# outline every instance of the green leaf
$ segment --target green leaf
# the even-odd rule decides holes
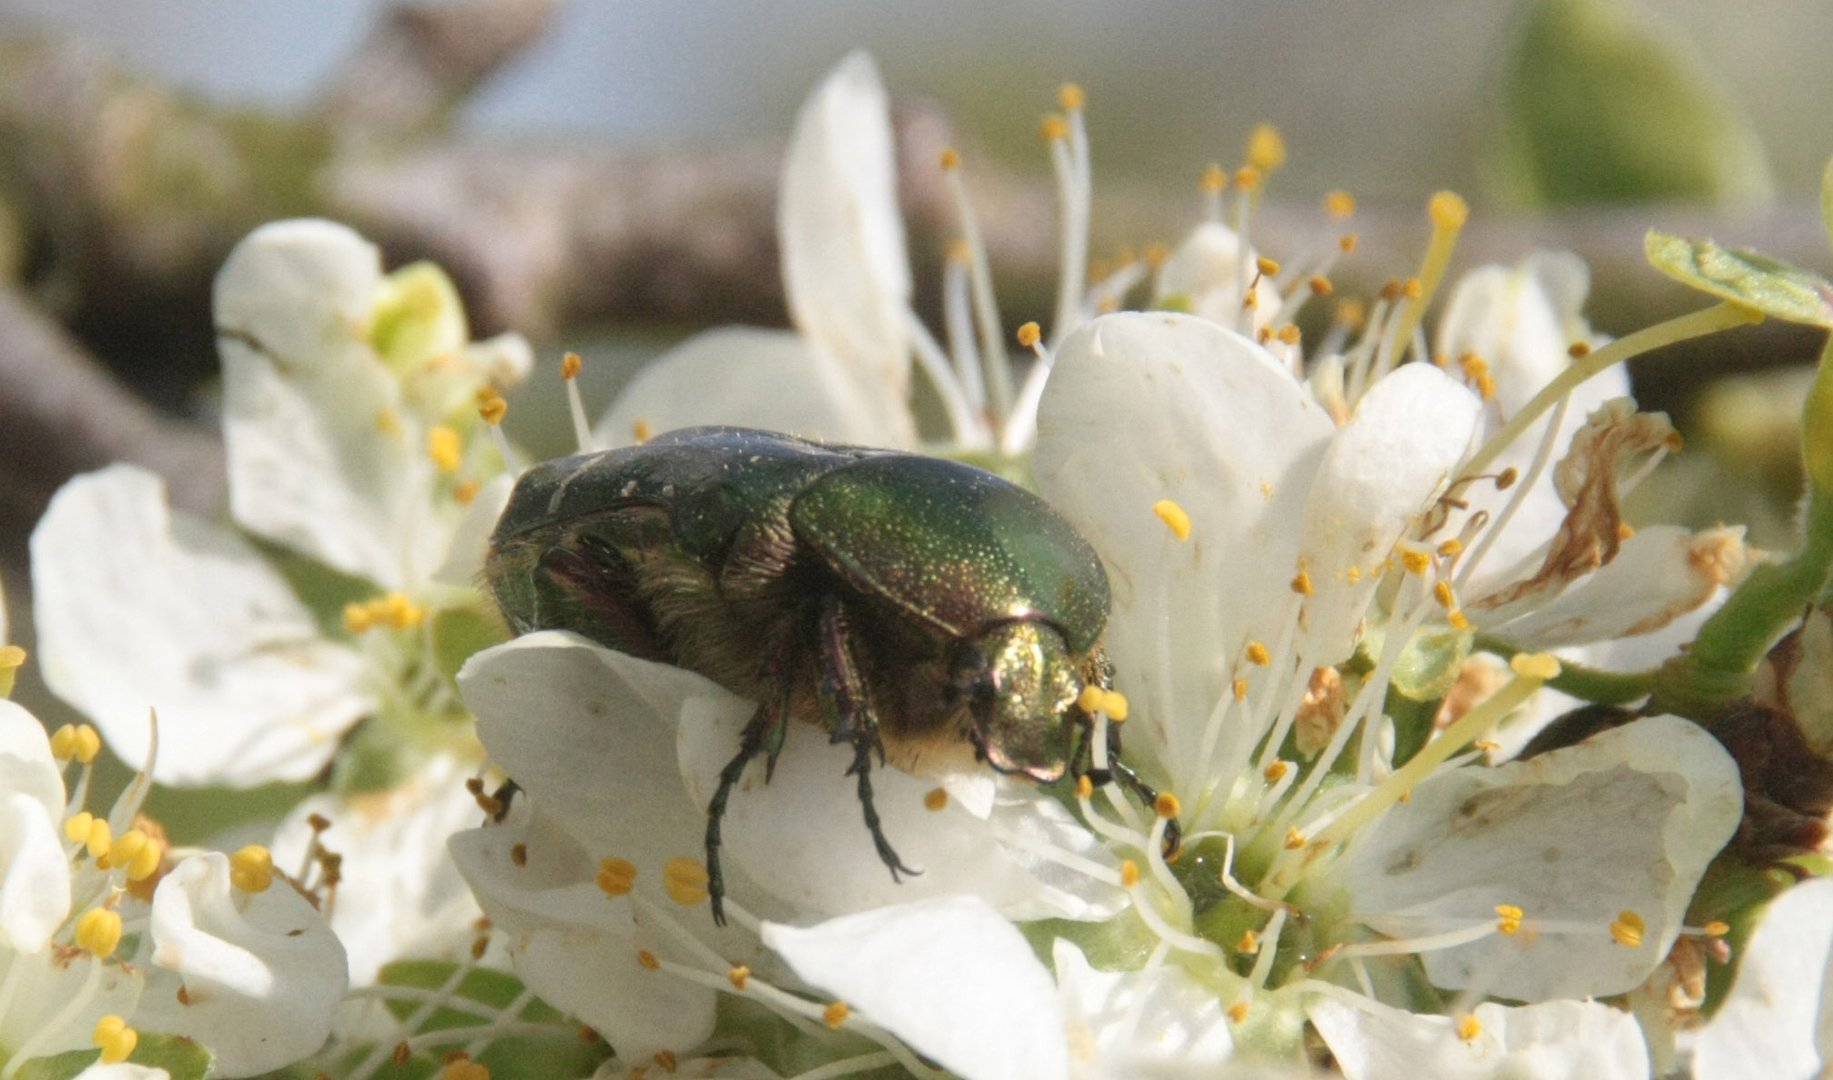
[[[1823,224],[1828,233],[1830,242],[1833,243],[1833,159],[1830,159],[1823,173],[1821,191],[1821,208],[1823,219]]]
[[[191,1038],[163,1034],[142,1032],[129,1062],[133,1064],[164,1069],[173,1080],[201,1080],[208,1075],[213,1063],[213,1054]],[[15,1080],[69,1080],[97,1062],[100,1052],[90,1049],[70,1051],[27,1061],[15,1076]]]
[[[1645,239],[1646,256],[1656,269],[1695,289],[1785,321],[1823,327],[1833,327],[1833,284],[1819,275],[1754,252],[1723,248],[1711,241],[1698,241],[1650,230]]]
[[[1762,148],[1747,120],[1738,113],[1693,51],[1639,11],[1615,0],[1543,0],[1528,5],[1501,79],[1502,123],[1498,181],[1517,202],[1538,207],[1669,200],[1747,203],[1768,198],[1772,185]]]
[[[536,1080],[556,1076],[590,1076],[611,1051],[601,1040],[583,1041],[575,1024],[557,1010],[536,998],[522,1007],[517,1018],[524,1023],[553,1025],[553,1034],[496,1038],[476,1059],[488,1067],[494,1080]],[[510,973],[485,969],[471,969],[452,994],[456,1004],[473,1003],[480,1008],[447,1007],[435,1010],[411,1035],[475,1027],[511,1007],[526,986]],[[456,965],[446,961],[410,960],[385,965],[378,978],[379,984],[433,991],[443,988],[456,970]],[[387,1007],[397,1020],[405,1020],[421,1006],[417,1000],[387,1000]],[[432,1050],[433,1058],[470,1040],[455,1035],[452,1043]]]
[[[96,1061],[99,1055],[97,1050],[74,1050],[51,1056],[29,1059],[15,1075],[15,1080],[70,1080]]]

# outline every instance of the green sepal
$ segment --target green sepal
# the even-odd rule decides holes
[[[141,1032],[133,1053],[128,1060],[131,1064],[165,1070],[173,1080],[203,1080],[210,1072],[215,1058],[208,1049],[191,1038],[165,1034]],[[25,1063],[15,1075],[13,1080],[69,1080],[98,1062],[99,1052],[95,1050],[74,1050],[55,1055],[33,1059]]]
[[[1724,248],[1709,240],[1693,240],[1651,230],[1644,240],[1648,260],[1657,269],[1684,284],[1727,301],[1788,322],[1833,328],[1833,284],[1817,274],[1754,252]]]

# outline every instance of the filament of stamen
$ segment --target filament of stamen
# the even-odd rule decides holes
[[[1087,273],[1089,209],[1092,193],[1088,186],[1086,134],[1080,107],[1066,110],[1068,136],[1050,141],[1051,157],[1057,185],[1060,225],[1059,275],[1056,311],[1049,338],[1053,350],[1083,319],[1082,301]]]
[[[596,452],[598,448],[593,437],[577,382],[577,377],[584,363],[577,352],[567,352],[563,359],[562,374],[577,445],[577,453],[583,454]]]
[[[992,286],[990,268],[979,224],[960,174],[959,156],[948,150],[944,156],[944,172],[960,216],[962,237],[969,253],[969,278],[981,339],[981,352],[992,411],[999,416],[1009,415],[1012,403],[1011,380],[1002,339],[1001,322]]]
[[[1037,336],[1035,323],[1026,323],[1020,330],[1020,345],[1031,348],[1035,357],[1019,393],[1006,420],[1001,440],[1001,450],[1009,456],[1018,456],[1035,441],[1038,408],[1046,381],[1054,364],[1054,355]]]
[[[1420,293],[1417,298],[1411,298],[1402,310],[1393,340],[1401,349],[1412,346],[1414,333],[1447,268],[1459,234],[1468,216],[1468,207],[1462,198],[1451,192],[1442,191],[1433,195],[1428,205],[1433,230],[1418,278]]]
[[[1550,462],[1555,449],[1560,429],[1570,406],[1570,394],[1558,402],[1536,449],[1535,455],[1525,476],[1513,486],[1514,490],[1491,526],[1487,528],[1457,570],[1453,581],[1459,589],[1463,589],[1492,546],[1496,538],[1501,535]]]
[[[1284,907],[1274,911],[1260,935],[1260,948],[1253,967],[1247,977],[1248,984],[1256,990],[1264,988],[1271,972],[1277,951],[1277,944],[1288,914]]]
[[[974,336],[969,277],[969,258],[963,245],[957,245],[962,248],[958,257],[952,250],[945,264],[943,288],[943,314],[949,349],[961,387],[976,413],[984,414],[987,404],[979,352]]]
[[[983,448],[991,441],[979,412],[971,404],[946,355],[921,320],[906,308],[904,316],[915,358],[940,398],[946,412],[956,440],[966,448]]]

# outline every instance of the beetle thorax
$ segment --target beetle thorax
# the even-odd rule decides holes
[[[954,666],[953,688],[965,697],[974,725],[974,740],[991,765],[1002,772],[1021,773],[1046,784],[1060,778],[1067,766],[1072,744],[1070,709],[1083,687],[1078,667],[1061,634],[1048,624],[1032,621],[1003,622],[959,647]]]

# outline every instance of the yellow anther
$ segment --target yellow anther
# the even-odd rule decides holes
[[[1486,373],[1476,379],[1476,389],[1481,400],[1490,401],[1495,399],[1497,391],[1497,385],[1494,377]]]
[[[1487,753],[1493,753],[1501,750],[1502,746],[1499,742],[1487,739],[1477,739],[1471,743],[1472,748]]]
[[[1284,848],[1288,850],[1297,850],[1303,848],[1308,841],[1308,837],[1295,826],[1289,828],[1283,843]]]
[[[599,888],[609,896],[616,897],[627,895],[632,891],[637,870],[633,863],[621,858],[609,857],[602,860],[596,878]]]
[[[526,867],[528,860],[528,849],[526,843],[518,843],[511,846],[510,855],[512,864],[519,868]]]
[[[1469,217],[1469,206],[1462,197],[1451,191],[1441,191],[1434,194],[1429,200],[1428,209],[1430,219],[1435,228],[1450,230],[1461,229]]]
[[[1441,580],[1434,584],[1433,591],[1435,600],[1443,608],[1450,609],[1454,606],[1456,597],[1449,581]]]
[[[157,870],[163,854],[163,845],[140,829],[131,829],[113,842],[109,850],[107,860],[110,867],[123,869],[129,881],[134,882],[142,881],[152,876]]]
[[[1066,112],[1078,111],[1085,107],[1086,96],[1084,91],[1077,83],[1069,82],[1061,85],[1058,90],[1057,99],[1058,108]]]
[[[1251,929],[1246,929],[1242,934],[1235,947],[1237,953],[1252,955],[1259,953],[1260,944],[1257,933]]]
[[[1313,596],[1313,584],[1308,571],[1300,570],[1293,578],[1290,583],[1290,587],[1293,592],[1302,596]]]
[[[1514,905],[1503,904],[1495,906],[1494,910],[1498,917],[1497,927],[1499,932],[1508,936],[1514,935],[1520,930],[1525,913],[1522,908]]]
[[[1330,217],[1340,220],[1345,219],[1353,215],[1356,209],[1356,201],[1353,195],[1347,191],[1337,190],[1326,193],[1323,203],[1325,211]]]
[[[1511,670],[1519,677],[1538,679],[1543,681],[1550,680],[1558,676],[1560,669],[1559,661],[1549,653],[1519,653],[1510,659]]]
[[[1401,295],[1409,301],[1418,301],[1424,294],[1424,285],[1418,278],[1408,278],[1401,285]]]
[[[1261,123],[1250,132],[1246,149],[1246,156],[1248,163],[1262,173],[1270,173],[1282,167],[1287,159],[1287,151],[1283,137],[1276,127],[1269,123]]]
[[[828,1028],[836,1030],[845,1024],[850,1015],[850,1009],[844,1002],[836,1001],[826,1006],[823,1012],[823,1022]]]
[[[1360,581],[1362,574],[1361,568],[1357,566],[1350,566],[1345,573],[1345,578],[1348,584],[1354,585]]]
[[[696,905],[708,899],[708,871],[700,861],[686,857],[670,858],[664,867],[663,878],[665,892],[673,900],[684,907]]]
[[[1498,491],[1506,490],[1513,486],[1519,479],[1518,471],[1513,466],[1505,469],[1493,479],[1495,486]]]
[[[1629,948],[1638,948],[1643,944],[1646,925],[1641,916],[1633,911],[1625,910],[1620,912],[1617,918],[1610,923],[1609,930],[1612,938],[1619,944]]]
[[[750,967],[743,965],[736,965],[727,972],[727,978],[734,988],[742,992],[748,990],[748,982],[752,973]]]
[[[1191,520],[1187,512],[1175,500],[1163,499],[1153,503],[1153,512],[1171,531],[1179,541],[1187,541],[1191,532]]]
[[[1204,169],[1200,182],[1202,190],[1207,193],[1214,194],[1225,190],[1228,184],[1228,175],[1220,164],[1212,163]]]
[[[1634,527],[1626,522],[1619,522],[1617,530],[1619,540],[1626,541],[1634,537],[1635,533]]]
[[[1701,929],[1704,934],[1710,937],[1722,937],[1729,933],[1729,924],[1721,920],[1714,920],[1705,924]]]
[[[1234,183],[1244,191],[1251,192],[1258,190],[1263,180],[1262,172],[1251,165],[1238,169],[1234,175]]]
[[[68,818],[64,824],[64,834],[69,842],[86,842],[92,823],[96,820],[92,814],[86,811],[82,811]]]
[[[439,1075],[439,1080],[490,1080],[491,1073],[485,1064],[473,1060],[467,1055],[461,1052],[446,1060]]]
[[[971,263],[972,257],[972,248],[964,239],[956,238],[949,242],[946,252],[946,260],[950,263],[960,266],[965,266]]]
[[[508,407],[506,400],[491,388],[485,388],[479,395],[479,415],[487,423],[494,426],[500,425],[506,414]]]
[[[1175,819],[1181,816],[1181,803],[1175,794],[1168,792],[1158,793],[1154,803],[1155,812],[1160,818]]]
[[[1152,269],[1156,269],[1162,266],[1168,259],[1170,255],[1170,249],[1168,245],[1162,242],[1154,242],[1146,245],[1143,250],[1142,257],[1145,263]]]
[[[463,506],[468,506],[474,502],[480,490],[481,485],[476,480],[465,480],[454,485],[452,493],[454,501]]]
[[[1248,661],[1256,666],[1264,667],[1270,664],[1271,656],[1270,652],[1264,644],[1258,641],[1250,641],[1247,645],[1245,651],[1245,657]]]
[[[652,1055],[652,1059],[665,1073],[672,1074],[676,1073],[679,1067],[679,1062],[675,1052],[668,1050],[661,1050]]]
[[[122,919],[116,912],[100,908],[91,908],[78,919],[74,932],[75,945],[100,959],[105,959],[113,954],[120,942],[122,935]]]
[[[924,799],[925,808],[932,812],[940,812],[948,806],[949,798],[946,788],[936,787],[926,793]]]
[[[376,413],[374,420],[376,430],[382,434],[390,436],[398,436],[402,434],[403,428],[400,416],[393,409],[383,408]]]
[[[1093,781],[1087,774],[1076,777],[1075,797],[1081,801],[1092,797],[1094,788]]]
[[[1355,252],[1359,244],[1359,236],[1355,233],[1346,233],[1339,237],[1338,242],[1339,250],[1344,254],[1350,254]]]
[[[423,624],[425,617],[425,610],[410,599],[406,594],[399,592],[392,592],[385,595],[379,602],[379,620],[398,630],[414,629]]]
[[[1092,684],[1084,686],[1077,699],[1077,705],[1083,712],[1091,714],[1100,710],[1103,704],[1106,692],[1102,688]]]
[[[1248,689],[1248,681],[1244,678],[1237,678],[1232,681],[1231,688],[1234,698],[1238,701],[1244,701],[1247,695]]]
[[[1270,343],[1274,335],[1273,329],[1269,326],[1263,326],[1257,331],[1256,336],[1259,343],[1263,345]]]
[[[15,679],[15,673],[27,661],[27,651],[20,646],[11,644],[0,644],[0,698],[10,695]]]
[[[654,435],[653,426],[645,419],[639,418],[632,424],[632,438],[639,445],[647,443]]]
[[[1129,717],[1129,702],[1125,695],[1117,691],[1109,691],[1103,693],[1101,708],[1113,723],[1123,723]]]
[[[91,764],[99,754],[102,744],[98,731],[87,723],[76,725],[74,753],[76,760],[82,764]]]
[[[455,472],[462,462],[463,450],[462,438],[454,428],[442,424],[432,427],[427,433],[427,453],[440,472],[449,474]]]
[[[275,874],[271,853],[267,847],[253,843],[240,849],[230,859],[230,878],[233,886],[250,894],[265,892],[272,885]]]
[[[583,367],[583,361],[579,353],[568,351],[563,357],[561,373],[564,380],[571,381],[578,377]]]
[[[951,147],[947,147],[940,152],[940,166],[943,170],[950,171],[958,169],[962,163],[958,151]]]
[[[113,838],[111,827],[105,819],[91,817],[87,823],[86,834],[80,838],[91,858],[102,859],[111,847]]]
[[[1259,292],[1256,290],[1250,290],[1242,297],[1241,306],[1244,310],[1253,310],[1257,308],[1259,303]]]
[[[1382,285],[1377,294],[1381,300],[1392,303],[1400,299],[1403,286],[1402,281],[1391,279]]]
[[[346,631],[352,634],[361,634],[372,628],[375,621],[371,608],[366,604],[358,602],[351,602],[346,604],[343,610],[343,621]]]
[[[1438,555],[1444,558],[1452,558],[1462,553],[1465,548],[1461,539],[1454,537],[1441,542],[1436,549]]]
[[[1447,619],[1449,625],[1453,628],[1460,631],[1469,631],[1473,625],[1466,614],[1460,609],[1455,609],[1448,612]]]
[[[66,724],[59,727],[50,737],[49,744],[53,757],[60,762],[68,762],[75,757],[76,730],[74,725]]]
[[[1283,343],[1289,345],[1297,345],[1301,339],[1301,330],[1296,324],[1286,324],[1278,330],[1276,336]]]
[[[1292,766],[1288,762],[1281,760],[1275,760],[1263,770],[1263,777],[1269,783],[1276,783],[1287,775],[1291,770]]]
[[[1401,549],[1401,564],[1407,572],[1424,575],[1431,567],[1431,555],[1426,551],[1410,548]]]
[[[1334,291],[1334,287],[1328,278],[1318,275],[1313,275],[1307,280],[1307,285],[1312,295],[1320,297],[1330,296]]]
[[[1042,120],[1039,127],[1040,135],[1047,141],[1059,141],[1068,139],[1070,131],[1069,124],[1062,116],[1054,114],[1048,114]]]
[[[661,967],[659,959],[651,952],[645,949],[637,951],[637,960],[640,966],[651,971],[658,971]]]
[[[1256,268],[1259,274],[1268,277],[1276,276],[1280,270],[1280,264],[1275,260],[1263,256],[1256,259]]]
[[[101,1050],[100,1063],[109,1065],[121,1064],[129,1058],[137,1046],[138,1038],[137,1031],[128,1025],[124,1018],[115,1014],[109,1014],[99,1018],[92,1031],[92,1043]]]
[[[1226,1012],[1232,1022],[1238,1024],[1244,1022],[1249,1012],[1249,1004],[1245,1001],[1237,1001],[1227,1008]]]
[[[1581,359],[1589,355],[1591,348],[1588,343],[1581,341],[1577,341],[1572,343],[1568,348],[1568,355],[1573,359]]]
[[[1471,1014],[1463,1014],[1458,1019],[1456,1025],[1457,1034],[1462,1041],[1471,1042],[1478,1038],[1483,1032],[1483,1028],[1480,1022]]]
[[[1023,323],[1018,329],[1016,337],[1020,346],[1027,349],[1036,346],[1041,339],[1041,329],[1038,323],[1034,321]]]
[[[1123,887],[1129,889],[1139,884],[1141,877],[1137,863],[1129,859],[1122,862],[1120,870]]]

